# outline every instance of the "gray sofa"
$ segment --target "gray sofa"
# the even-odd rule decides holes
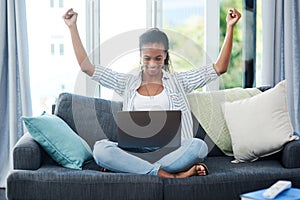
[[[168,200],[181,199],[240,199],[240,194],[267,187],[280,179],[291,180],[294,187],[300,187],[300,141],[294,141],[286,144],[283,150],[278,153],[250,163],[243,163],[235,164],[231,163],[232,157],[224,155],[209,138],[201,126],[195,119],[194,128],[196,136],[205,140],[209,146],[210,152],[205,162],[209,168],[209,175],[205,176],[180,179],[165,179],[150,175],[140,175],[121,173],[101,172],[101,167],[97,166],[93,160],[83,165],[83,170],[75,170],[64,168],[53,161],[34,139],[27,132],[17,143],[13,152],[13,162],[14,170],[7,179],[7,199],[73,199],[157,199],[164,199]],[[62,93],[59,97],[54,114],[61,118],[92,147],[94,142],[104,137],[117,141],[117,127],[114,118],[116,112],[122,108],[122,103],[67,93]]]

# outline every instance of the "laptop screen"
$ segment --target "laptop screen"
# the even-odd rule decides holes
[[[180,146],[181,142],[181,111],[169,110],[163,110],[159,111],[122,111],[118,112],[118,130],[119,128],[118,143],[119,147],[124,148],[154,148],[171,147]]]

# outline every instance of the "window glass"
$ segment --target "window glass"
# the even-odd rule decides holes
[[[52,42],[51,47],[51,55],[55,55],[55,46]]]
[[[50,7],[53,8],[54,6],[54,0],[50,0]]]
[[[257,6],[256,13],[257,13],[256,18],[256,86],[260,86],[261,84],[261,78],[262,52],[262,47],[263,41],[262,43],[263,38],[262,30],[262,1],[256,1],[257,4],[255,5]]]
[[[243,37],[242,32],[243,32],[242,28],[243,24],[247,22],[244,16],[244,20],[242,18],[236,26],[234,34],[233,48],[229,67],[227,73],[221,76],[220,88],[225,88],[242,87],[243,72],[242,53],[242,45]],[[255,65],[254,63],[255,69],[255,81],[254,85],[260,86],[261,76],[261,65],[262,43],[262,24],[261,1],[254,1],[256,4],[256,44]],[[226,23],[225,19],[228,9],[233,7],[237,8],[241,13],[242,11],[243,1],[237,0],[221,0],[220,11],[220,44],[221,46],[224,39],[226,28]],[[242,13],[242,16],[246,14]]]
[[[60,46],[60,55],[63,56],[64,54],[64,44],[60,44],[59,48]]]
[[[135,34],[146,28],[147,0],[132,0],[128,1],[112,0],[100,0],[100,45],[105,45],[103,55],[108,53],[114,58],[110,62],[108,67],[116,70],[120,72],[128,72],[139,67],[140,59],[139,49],[127,49],[127,46],[130,46],[132,42],[138,44],[138,34]],[[101,87],[101,98],[112,99],[113,92],[107,88]],[[106,58],[101,59],[101,63],[108,63],[103,61]]]
[[[62,8],[63,8],[64,4],[64,0],[59,0],[59,7]]]
[[[79,69],[74,53],[72,45],[69,31],[62,18],[67,9],[72,8],[78,13],[78,27],[83,43],[85,43],[85,1],[59,0],[42,1],[30,0],[26,0],[28,34],[29,56],[30,80],[32,98],[33,114],[35,115],[39,115],[44,111],[51,113],[52,106],[61,92],[74,92],[74,86]]]
[[[77,23],[81,38],[85,47],[86,35],[90,38],[95,37],[100,37],[100,45],[106,44],[112,42],[112,48],[106,48],[107,53],[117,55],[112,59],[108,66],[121,72],[128,72],[139,67],[140,60],[139,50],[130,50],[120,53],[119,49],[127,43],[126,37],[119,41],[115,40],[123,37],[127,32],[145,29],[149,23],[149,18],[161,20],[161,28],[168,33],[170,41],[170,57],[175,71],[180,71],[189,69],[197,65],[205,63],[204,40],[205,27],[204,26],[204,0],[156,0],[158,7],[156,11],[157,16],[153,16],[153,1],[149,0],[131,0],[129,5],[128,1],[110,0],[103,0],[99,1],[99,12],[90,19],[94,21],[99,19],[99,33],[95,34],[91,37],[90,33],[86,32],[86,1],[58,0],[43,1],[27,0],[27,15],[31,88],[34,114],[39,114],[43,111],[51,112],[51,107],[55,102],[60,92],[73,92],[76,79],[80,71],[74,54],[69,31],[67,27],[62,20],[62,16],[68,8],[72,8],[79,13]],[[238,25],[235,32],[234,43],[231,61],[228,72],[224,75],[222,75],[221,88],[241,87],[242,83],[242,20]],[[226,24],[225,17],[228,9],[234,7],[242,12],[242,1],[236,0],[232,1],[226,0],[221,0],[220,5],[220,45],[222,45],[226,29]],[[112,91],[101,87],[101,98],[112,99]],[[184,49],[184,53],[180,52],[181,47],[185,45],[187,41],[191,42],[199,49],[196,53],[192,48]],[[257,52],[257,72],[259,72],[259,52]],[[261,30],[258,21],[257,33]],[[42,15],[43,17],[43,23],[39,22]],[[136,42],[138,42],[138,35],[136,35]],[[259,36],[257,36],[257,43],[259,40]]]
[[[240,19],[239,24],[238,22],[234,30],[233,46],[230,63],[228,69],[228,71],[220,77],[221,81],[220,82],[220,89],[238,87],[242,87],[242,78],[243,74],[242,73],[243,69],[242,60],[242,25],[243,21],[244,20]],[[222,0],[220,6],[220,49],[223,44],[224,39],[226,31],[226,16],[229,9],[234,8],[235,8],[242,13],[242,2],[244,1],[236,0]]]
[[[172,31],[172,34],[169,34],[170,43],[170,47],[171,51],[170,56],[174,70],[179,71],[186,70],[193,67],[196,67],[192,65],[199,65],[203,63],[204,43],[204,33],[205,29],[204,24],[204,0],[162,0],[162,15],[163,27],[164,29]],[[182,51],[181,49],[186,42],[190,42],[198,48],[198,53],[195,53],[193,49],[187,48]],[[181,54],[186,53],[183,55]]]

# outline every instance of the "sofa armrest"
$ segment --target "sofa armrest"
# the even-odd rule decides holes
[[[299,168],[300,166],[300,161],[299,157],[300,153],[300,140],[294,140],[296,141],[292,141],[286,144],[283,150],[282,159],[282,163],[284,167],[289,168]]]
[[[14,169],[31,170],[35,170],[39,168],[41,164],[42,151],[41,148],[37,142],[27,133],[25,133],[19,140],[14,147],[13,152],[13,165]]]

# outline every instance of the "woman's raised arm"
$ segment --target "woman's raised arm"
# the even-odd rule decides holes
[[[95,70],[95,66],[91,63],[87,55],[86,50],[85,50],[78,32],[77,25],[76,23],[78,14],[71,8],[63,15],[63,18],[66,24],[69,28],[71,35],[72,42],[74,51],[79,65],[82,71],[87,74],[87,75],[92,76]]]
[[[233,34],[233,30],[235,25],[239,20],[241,18],[241,14],[234,8],[229,10],[226,18],[227,26],[227,28],[225,38],[220,52],[215,64],[214,63],[215,70],[216,70],[218,74],[222,74],[226,72],[227,71],[230,60],[231,52],[232,52]]]

